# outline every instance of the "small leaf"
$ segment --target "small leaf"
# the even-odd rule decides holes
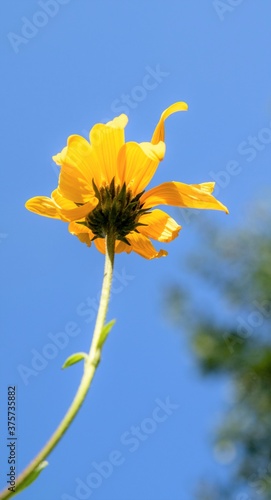
[[[109,333],[116,321],[117,320],[111,320],[110,322],[103,326],[98,343],[98,346],[100,349],[103,345]]]
[[[62,369],[66,368],[84,359],[86,360],[88,357],[89,356],[85,353],[83,352],[79,352],[73,354],[67,358],[62,367]]]
[[[15,488],[15,494],[17,494],[24,490],[26,488],[32,483],[34,482],[45,467],[47,467],[48,463],[47,461],[42,461],[37,467],[31,474],[28,478],[26,478],[20,486]]]

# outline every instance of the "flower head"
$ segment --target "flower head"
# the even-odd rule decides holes
[[[212,196],[215,183],[211,182],[190,185],[178,182],[167,182],[144,192],[165,154],[165,139],[164,122],[172,113],[188,110],[188,105],[183,102],[177,102],[163,112],[153,134],[151,142],[125,142],[124,129],[129,119],[124,113],[105,124],[97,124],[91,129],[89,142],[78,134],[68,137],[67,146],[52,159],[61,167],[57,189],[52,192],[51,198],[42,196],[32,198],[25,203],[27,209],[40,215],[62,220],[69,223],[69,231],[89,246],[93,241],[100,252],[105,253],[105,238],[109,233],[115,235],[115,253],[134,251],[147,259],[168,255],[165,250],[156,251],[150,239],[162,242],[169,242],[176,238],[181,228],[173,218],[163,211],[154,207],[163,205],[228,211],[226,207]]]

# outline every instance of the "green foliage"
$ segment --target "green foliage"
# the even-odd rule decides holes
[[[110,332],[116,321],[117,320],[112,320],[106,324],[102,329],[99,339],[98,344],[98,348],[101,348],[106,340],[108,335]]]
[[[212,500],[222,499],[245,500],[270,500],[271,496],[271,256],[271,210],[266,204],[254,209],[253,216],[249,217],[249,223],[227,234],[222,230],[209,226],[204,228],[204,234],[199,230],[201,252],[189,257],[189,271],[194,273],[194,279],[199,280],[199,287],[210,291],[211,301],[206,308],[198,307],[195,297],[176,283],[168,291],[167,296],[168,310],[173,318],[188,335],[189,343],[195,354],[202,374],[216,376],[221,375],[228,377],[232,385],[232,400],[221,428],[217,430],[216,447],[223,446],[226,442],[234,447],[236,455],[233,465],[235,470],[229,478],[227,485],[217,484],[209,484],[199,488],[197,498]],[[205,236],[205,245],[201,245]],[[201,311],[196,316],[194,311]]]
[[[66,368],[75,364],[82,360],[87,360],[88,358],[88,357],[87,353],[82,352],[78,352],[71,355],[67,358],[62,366],[62,369]]]

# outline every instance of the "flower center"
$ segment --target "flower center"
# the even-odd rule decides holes
[[[85,225],[94,233],[94,239],[99,238],[105,238],[109,232],[114,233],[116,239],[130,245],[126,237],[132,230],[138,232],[136,227],[146,225],[137,221],[143,213],[148,213],[140,202],[140,198],[144,191],[133,197],[131,190],[127,190],[125,182],[122,187],[115,185],[115,179],[113,178],[109,186],[105,186],[98,189],[93,180],[92,182],[95,194],[99,202],[95,209],[86,216]]]

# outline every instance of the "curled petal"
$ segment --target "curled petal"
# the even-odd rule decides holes
[[[168,255],[168,254],[169,253],[164,250],[157,251],[154,247],[149,239],[145,235],[134,232],[132,233],[128,234],[127,239],[131,245],[133,251],[137,253],[141,256],[147,259],[159,258]]]
[[[160,141],[164,141],[165,137],[165,130],[164,123],[167,118],[172,114],[176,112],[182,111],[186,111],[188,109],[188,105],[184,102],[176,102],[167,108],[162,114],[153,134],[151,141],[153,144],[157,144]]]
[[[79,220],[86,217],[96,206],[98,202],[97,198],[93,197],[86,203],[80,206],[78,206],[74,203],[68,200],[61,195],[59,189],[56,189],[51,195],[53,200],[56,204],[62,216],[68,221],[74,221]]]
[[[65,146],[60,153],[57,154],[52,157],[52,158],[55,162],[57,165],[62,166],[63,163],[65,159],[67,151],[67,146]]]
[[[74,203],[66,199],[61,196],[58,190],[55,190],[52,194],[52,198],[42,196],[34,197],[27,201],[25,205],[27,209],[31,211],[40,215],[61,220],[67,222],[78,220],[85,217],[94,209],[98,202],[98,201],[95,197],[87,203],[79,207]]]
[[[148,208],[160,205],[168,205],[198,209],[206,209],[221,210],[228,213],[228,209],[211,194],[214,187],[214,183],[192,184],[190,185],[178,182],[167,182],[153,188],[142,195],[141,202],[144,203],[144,208]]]
[[[162,242],[170,242],[178,236],[181,226],[176,223],[176,221],[163,211],[158,209],[154,209],[151,213],[143,214],[139,220],[139,222],[146,225],[138,227],[138,231],[148,237],[156,240]]]
[[[30,199],[25,203],[25,207],[30,211],[42,216],[44,216],[61,220],[65,220],[67,219],[63,218],[55,203],[51,198],[43,196],[37,196]]]
[[[69,232],[73,235],[77,236],[81,242],[85,243],[89,248],[91,245],[91,243],[94,236],[91,230],[84,225],[75,222],[71,222],[68,227]]]

